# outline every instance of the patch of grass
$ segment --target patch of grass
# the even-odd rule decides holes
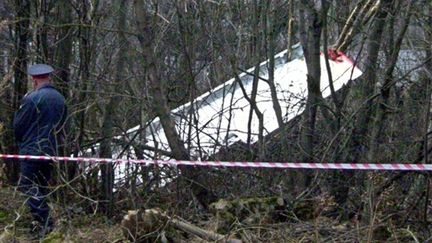
[[[53,232],[47,236],[42,242],[43,243],[60,243],[64,242],[65,238],[65,237],[62,233],[58,232]]]
[[[7,220],[8,216],[8,214],[6,212],[2,211],[0,211],[0,222],[5,222]]]

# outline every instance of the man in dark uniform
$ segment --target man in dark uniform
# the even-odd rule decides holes
[[[16,140],[19,146],[19,154],[24,155],[45,155],[54,156],[58,155],[58,146],[62,140],[63,128],[67,114],[67,109],[65,103],[65,98],[56,90],[52,84],[52,74],[54,70],[51,66],[43,64],[37,64],[32,66],[28,70],[28,74],[32,76],[34,90],[25,96],[22,101],[20,109],[16,112],[14,120],[14,128]],[[27,203],[34,218],[40,224],[40,236],[43,237],[53,229],[53,221],[50,217],[50,210],[46,199],[49,192],[48,187],[48,183],[51,178],[53,167],[51,161],[31,160],[21,160],[21,173],[19,185],[19,189],[29,196]]]

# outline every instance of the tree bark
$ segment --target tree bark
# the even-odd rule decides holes
[[[354,37],[359,30],[360,26],[366,23],[365,18],[368,13],[372,9],[374,5],[373,6],[375,0],[367,0],[366,2],[363,0],[358,3],[353,10],[347,20],[344,26],[336,44],[335,45],[335,50],[345,52]],[[380,4],[379,1],[374,4]]]
[[[386,128],[386,122],[388,119],[388,113],[387,109],[389,105],[390,91],[393,86],[394,82],[392,82],[393,78],[393,72],[395,68],[398,60],[399,52],[401,48],[404,37],[409,25],[412,13],[413,1],[409,1],[405,7],[403,8],[408,10],[407,11],[403,19],[403,22],[400,29],[401,29],[396,39],[395,43],[391,46],[390,55],[387,60],[386,67],[384,73],[384,81],[382,85],[381,92],[381,96],[379,100],[378,108],[376,111],[376,119],[373,126],[371,143],[369,147],[370,147],[370,153],[369,151],[371,161],[376,161],[380,152],[380,145],[385,143],[384,139],[385,135],[384,135]],[[394,10],[395,14],[401,10],[401,5],[400,7]],[[389,35],[393,35],[392,33]]]
[[[128,43],[124,31],[126,28],[126,18],[128,9],[125,1],[120,0],[118,1],[119,7],[119,13],[117,25],[118,33],[118,42],[120,46],[117,55],[117,60],[115,70],[115,80],[114,80],[109,93],[113,93],[114,95],[110,97],[105,109],[103,116],[103,122],[101,132],[101,137],[104,138],[101,142],[100,147],[100,158],[112,158],[112,144],[116,110],[121,100],[120,94],[117,94],[121,89],[125,76],[125,72],[126,56],[128,47]],[[114,164],[101,164],[102,192],[102,198],[105,202],[103,205],[103,209],[109,217],[113,216],[114,204],[114,197],[113,193],[114,183]]]
[[[366,160],[365,152],[367,152],[367,137],[369,133],[371,118],[373,112],[372,108],[374,103],[369,97],[373,94],[377,79],[378,63],[378,57],[380,50],[381,41],[388,11],[392,1],[384,1],[382,5],[379,9],[368,38],[364,69],[364,73],[361,78],[360,93],[360,97],[366,101],[360,108],[359,116],[352,134],[351,148],[352,150],[348,157],[348,161],[357,162],[362,162]]]
[[[50,16],[49,12],[51,7],[50,5],[50,1],[44,0],[39,1],[32,1],[35,16],[38,22],[34,21],[33,23],[36,28],[34,28],[34,38],[35,38],[34,42],[36,45],[36,63],[49,63],[48,35],[47,24],[49,20]]]
[[[72,22],[72,12],[73,10],[70,1],[64,0],[57,1],[57,6],[59,17],[58,23],[60,26],[60,30],[59,30],[56,38],[58,42],[58,46],[55,50],[54,59],[54,65],[56,69],[55,82],[56,86],[65,97],[68,97],[68,88],[70,72],[70,68],[69,68],[72,58],[72,28],[69,26]]]
[[[325,5],[320,11],[321,8],[313,5],[319,5],[313,1],[305,1],[301,3],[299,23],[300,27],[300,40],[303,48],[307,69],[307,87],[308,93],[305,110],[303,114],[304,122],[304,127],[302,133],[302,147],[304,154],[303,161],[308,162],[314,162],[314,156],[315,125],[318,105],[322,98],[320,86],[321,69],[320,66],[320,49],[322,26],[322,17],[327,16],[321,13],[322,10],[324,14],[327,11]],[[322,2],[327,5],[326,1]]]
[[[174,158],[180,160],[189,160],[190,157],[184,144],[179,135],[175,126],[175,121],[171,116],[171,112],[162,82],[162,77],[159,70],[155,53],[156,30],[159,16],[156,9],[155,13],[150,15],[147,10],[147,6],[143,0],[134,0],[134,7],[138,31],[138,39],[142,46],[142,55],[144,66],[144,70],[146,70],[146,78],[148,82],[149,93],[151,97],[152,111],[159,118],[169,145],[172,151]],[[202,176],[201,170],[197,168],[179,166],[182,174],[180,178],[186,178],[191,184],[191,188],[194,195],[203,207],[207,208],[208,204],[214,199],[214,195],[206,188]],[[157,3],[153,3],[157,9]]]
[[[76,9],[78,21],[79,21],[78,34],[78,44],[79,66],[77,76],[79,80],[74,88],[79,91],[73,98],[72,103],[76,104],[76,111],[72,117],[71,131],[70,132],[73,136],[73,151],[74,157],[78,157],[85,149],[83,146],[87,126],[86,121],[88,120],[87,115],[88,107],[90,98],[88,94],[92,89],[91,82],[91,71],[96,61],[94,57],[96,52],[95,47],[96,38],[95,35],[95,30],[88,28],[97,21],[95,14],[98,10],[99,0],[94,0],[91,7],[89,1],[83,1],[79,9]],[[83,190],[94,190],[95,192],[99,184],[97,181],[98,173],[95,169],[92,173],[89,173],[91,183],[83,186]],[[68,178],[70,179],[74,178],[77,171],[75,166],[70,166],[68,172]]]
[[[17,111],[20,105],[20,103],[23,97],[27,92],[27,87],[28,81],[27,74],[28,50],[29,32],[28,32],[30,23],[29,21],[31,8],[29,0],[15,0],[15,8],[17,21],[15,25],[15,48],[16,52],[15,55],[16,59],[13,65],[14,77],[12,100],[12,110]],[[18,181],[19,173],[19,165],[18,161],[6,161],[6,168],[5,168],[9,183],[14,184]],[[12,130],[8,129],[5,135],[5,145],[8,152],[12,154],[17,153],[18,149],[15,143],[13,132]],[[9,127],[12,127],[13,114],[10,114]]]
[[[368,145],[371,127],[374,103],[373,99],[370,98],[374,93],[377,80],[377,75],[379,68],[378,58],[380,51],[382,36],[385,28],[386,20],[389,11],[393,1],[382,1],[378,7],[377,12],[372,24],[367,41],[366,48],[366,54],[364,68],[364,75],[360,78],[359,93],[359,97],[364,100],[359,108],[359,115],[356,121],[351,137],[351,142],[346,161],[358,163],[366,162],[369,148]],[[357,187],[360,192],[366,190],[369,196],[367,202],[363,201],[364,222],[370,222],[367,220],[372,220],[373,215],[373,211],[371,211],[375,205],[375,199],[373,193],[374,182],[370,180],[365,180],[364,174],[357,177],[358,182]]]
[[[294,39],[295,35],[294,30],[295,19],[294,12],[294,0],[289,0],[288,3],[288,20],[287,27],[288,25],[287,32],[287,57],[286,55],[287,61],[291,61],[292,57],[292,49],[291,51],[292,46],[294,43]]]
[[[272,8],[272,0],[267,1],[265,17],[266,23],[265,22],[267,33],[267,56],[269,60],[268,71],[268,86],[269,84],[272,100],[273,108],[275,113],[279,128],[282,128],[284,124],[283,122],[282,111],[277,95],[277,92],[274,79],[275,62],[276,46],[276,40],[277,36],[276,29],[276,23],[273,21],[276,21],[275,13],[276,9]],[[273,2],[273,4],[278,4],[276,3]]]

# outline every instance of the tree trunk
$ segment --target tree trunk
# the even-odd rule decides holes
[[[381,41],[388,11],[392,1],[385,1],[379,9],[368,38],[364,69],[364,73],[361,78],[360,87],[360,97],[365,100],[360,109],[359,115],[352,135],[351,148],[352,150],[349,155],[347,161],[356,162],[364,162],[366,158],[365,153],[367,150],[366,142],[368,141],[367,137],[369,133],[371,118],[373,111],[372,109],[374,101],[369,98],[374,93],[374,89],[377,80],[378,62],[378,57],[380,49]]]
[[[370,154],[369,158],[373,161],[377,161],[378,155],[380,152],[381,144],[385,144],[385,131],[386,125],[388,118],[388,114],[387,107],[389,106],[390,90],[394,86],[393,77],[393,72],[396,67],[397,61],[404,37],[409,25],[412,12],[413,2],[409,1],[407,6],[403,8],[408,10],[407,11],[404,17],[403,22],[400,29],[401,29],[396,39],[395,43],[391,46],[390,55],[387,60],[386,67],[384,74],[384,81],[382,85],[381,91],[381,95],[376,113],[376,119],[373,128],[369,154]],[[401,10],[401,6],[394,11],[395,14]],[[393,36],[393,32],[389,34]]]
[[[65,97],[68,97],[68,88],[70,71],[69,67],[72,59],[72,30],[70,26],[72,22],[72,12],[73,10],[70,1],[64,0],[57,1],[57,6],[59,17],[58,24],[61,26],[56,38],[58,42],[58,46],[55,50],[54,59],[54,65],[56,69],[56,74],[54,82],[55,82],[56,86]]]
[[[364,1],[359,1],[352,11],[345,24],[343,28],[336,44],[334,45],[336,50],[344,52],[348,47],[354,37],[356,33],[360,32],[360,27],[366,23],[365,18],[367,14],[378,4],[381,2],[377,1],[375,6],[373,4],[375,0],[367,0],[366,2]]]
[[[279,128],[283,128],[283,123],[282,110],[277,96],[277,92],[274,80],[275,61],[277,32],[275,23],[276,19],[275,13],[276,9],[272,8],[272,1],[269,0],[267,3],[265,16],[266,24],[265,22],[267,32],[266,37],[267,35],[267,56],[269,60],[268,71],[268,82],[270,89],[272,99],[273,107],[275,113]],[[273,4],[278,4],[276,3],[273,2]]]
[[[239,85],[242,90],[244,96],[250,104],[250,108],[248,120],[248,129],[247,144],[250,149],[251,144],[252,128],[252,123],[254,114],[256,115],[259,121],[258,148],[258,156],[260,161],[265,155],[264,145],[263,126],[263,115],[257,106],[256,101],[258,86],[260,71],[261,48],[263,45],[263,37],[261,37],[263,34],[260,29],[261,23],[263,17],[262,10],[263,9],[260,2],[256,0],[253,3],[253,14],[252,18],[253,28],[253,32],[251,38],[251,54],[253,57],[253,62],[255,66],[254,71],[253,82],[251,94],[251,97],[249,98],[240,78],[236,71],[234,75]],[[231,57],[232,63],[232,69],[235,70],[237,69],[237,63],[234,57]],[[265,24],[262,25],[264,28]]]
[[[28,81],[27,74],[28,48],[29,35],[28,31],[29,27],[30,10],[30,2],[27,0],[16,0],[15,3],[16,17],[18,20],[15,25],[15,42],[16,58],[13,66],[14,74],[14,81],[12,99],[12,110],[17,111],[20,105],[21,100],[27,92],[27,87]],[[18,181],[19,173],[19,165],[18,161],[6,161],[6,168],[5,168],[9,183],[14,184]],[[18,150],[15,144],[14,136],[12,130],[7,130],[5,137],[5,145],[9,153],[13,154],[17,153]],[[11,118],[9,123],[12,128],[13,114],[9,114]]]
[[[70,133],[73,134],[73,153],[76,158],[86,149],[82,147],[84,142],[87,117],[87,111],[90,98],[88,94],[92,88],[91,83],[91,69],[95,62],[95,35],[95,30],[88,27],[96,22],[94,15],[98,8],[98,0],[93,1],[93,12],[89,2],[87,1],[82,2],[79,9],[77,11],[79,22],[78,33],[79,49],[78,47],[79,57],[79,64],[78,73],[79,81],[76,85],[75,89],[79,91],[73,99],[73,103],[76,104],[76,113],[72,113],[73,122]],[[88,174],[93,178],[88,179],[91,183],[83,186],[84,190],[90,189],[88,190],[100,191],[95,189],[98,185],[97,178],[98,174],[95,169],[93,172]],[[74,169],[77,168],[73,166],[69,168],[68,177],[70,179],[74,178],[77,171]]]
[[[41,0],[39,1],[32,1],[35,17],[39,22],[37,23],[33,22],[32,25],[38,28],[33,29],[34,33],[34,38],[35,38],[34,42],[36,45],[36,63],[50,63],[50,53],[48,39],[48,27],[47,22],[49,25],[50,17],[51,17],[50,13],[53,2],[46,0]]]
[[[117,60],[115,72],[115,79],[113,85],[109,85],[113,89],[108,93],[114,93],[114,95],[110,97],[103,116],[103,121],[101,133],[102,140],[100,146],[99,156],[103,158],[112,158],[113,154],[111,148],[112,144],[114,124],[116,109],[121,101],[120,95],[116,93],[120,91],[125,77],[125,71],[126,57],[128,45],[125,34],[122,30],[126,30],[126,18],[128,9],[127,8],[126,1],[120,0],[118,1],[119,7],[119,12],[117,29],[119,30],[118,35],[118,42],[120,45],[117,56]],[[113,216],[114,202],[113,187],[114,189],[114,164],[109,163],[101,165],[102,191],[102,198],[105,202],[102,208],[109,217]]]
[[[287,32],[287,57],[286,55],[287,61],[291,61],[292,57],[292,49],[291,51],[292,46],[294,43],[294,39],[295,35],[294,30],[295,19],[294,12],[294,0],[289,0],[288,5],[288,20],[287,27],[288,25]]]
[[[70,2],[65,0],[59,0],[57,3],[57,11],[59,15],[58,25],[67,25],[60,27],[56,37],[57,48],[55,48],[53,65],[56,70],[54,81],[56,87],[63,95],[67,100],[69,97],[69,75],[70,71],[69,67],[72,60],[72,30],[68,25],[72,23],[72,6]],[[66,128],[64,131],[64,139],[59,150],[59,156],[68,155],[72,154],[72,149],[69,145],[72,137],[68,136],[70,120],[68,118]],[[64,177],[69,181],[73,178],[77,169],[77,163],[66,163],[60,163],[60,169],[59,173],[63,173]]]
[[[138,31],[138,39],[142,46],[142,56],[145,70],[147,71],[146,77],[148,82],[149,93],[152,100],[151,104],[153,105],[152,109],[155,115],[159,118],[173,155],[175,159],[182,160],[189,160],[190,158],[186,148],[177,131],[175,124],[175,120],[171,117],[171,113],[170,109],[162,82],[162,78],[157,63],[157,58],[154,53],[155,49],[156,33],[157,23],[159,17],[156,10],[154,14],[150,15],[147,11],[145,2],[142,0],[134,0],[134,6]],[[186,178],[191,184],[191,188],[194,195],[203,207],[207,208],[208,204],[214,199],[214,196],[205,186],[200,168],[187,167],[179,166],[182,174],[180,178]],[[157,10],[157,3],[155,3]]]
[[[346,160],[348,162],[373,162],[371,161],[367,161],[368,147],[372,119],[374,103],[372,96],[374,93],[377,80],[377,75],[379,66],[378,61],[382,37],[385,27],[387,15],[393,1],[384,1],[378,6],[377,13],[371,27],[366,46],[366,54],[364,68],[364,74],[360,79],[359,92],[360,98],[363,99],[359,111],[359,116],[356,121],[355,126],[352,133],[349,153]],[[375,206],[375,198],[372,192],[374,185],[372,180],[365,180],[365,174],[357,177],[359,183],[356,185],[359,191],[367,190],[369,197],[361,202],[363,203],[364,222],[369,222],[373,217],[373,210]]]
[[[319,7],[314,6],[314,1],[305,1],[301,3],[300,14],[300,40],[303,48],[307,69],[307,85],[308,93],[305,110],[303,116],[305,125],[302,132],[302,147],[304,154],[303,161],[308,162],[314,162],[314,148],[315,126],[318,105],[322,98],[320,86],[321,69],[320,64],[320,43],[322,28],[322,20],[321,18],[326,16],[327,7],[323,7],[322,11],[326,14],[321,14]]]

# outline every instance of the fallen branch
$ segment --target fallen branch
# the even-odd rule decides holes
[[[240,243],[243,241],[236,239],[231,239],[224,235],[214,232],[206,230],[203,229],[193,225],[181,219],[177,219],[166,216],[166,217],[170,218],[170,219],[169,223],[173,225],[176,228],[186,232],[197,236],[205,240],[210,241],[217,241],[231,243]]]
[[[145,238],[151,238],[155,239],[159,237],[160,233],[170,227],[191,234],[207,241],[212,241],[232,243],[241,243],[241,240],[231,238],[225,235],[203,229],[192,224],[178,217],[171,217],[157,209],[148,209],[143,212],[136,210],[128,211],[128,215],[125,215],[121,223],[125,236],[133,241],[143,240]]]

